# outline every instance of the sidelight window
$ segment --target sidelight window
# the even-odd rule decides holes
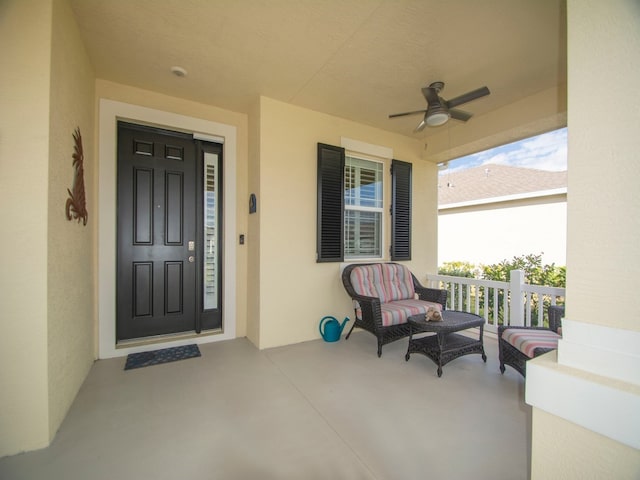
[[[205,310],[214,309],[218,308],[218,290],[219,286],[218,271],[218,247],[217,243],[218,235],[218,206],[219,202],[218,173],[217,169],[218,161],[218,156],[207,152],[204,155],[204,249],[203,256],[204,260],[203,303]]]

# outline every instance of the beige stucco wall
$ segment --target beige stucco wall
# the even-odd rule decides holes
[[[640,310],[629,305],[637,296],[637,280],[640,275],[640,257],[637,240],[640,236],[640,172],[638,130],[640,123],[640,96],[638,90],[640,73],[640,5],[635,0],[618,0],[611,2],[590,1],[569,1],[569,101],[568,168],[569,174],[568,235],[569,243],[567,282],[567,296],[570,300],[570,317],[585,322],[600,323],[617,328],[640,331]],[[589,304],[602,293],[603,282],[615,279],[615,287],[608,295],[608,312],[606,316],[596,314]],[[615,115],[608,116],[606,121],[600,120],[603,104],[615,106]],[[605,85],[598,93],[599,101],[594,102],[593,85]]]
[[[636,307],[637,279],[640,273],[640,252],[636,242],[640,235],[640,197],[638,191],[640,176],[638,129],[640,122],[640,96],[636,93],[640,78],[640,64],[635,60],[640,57],[640,5],[634,0],[599,1],[595,0],[568,0],[568,151],[567,318],[577,323],[576,330],[589,331],[590,325],[606,327],[610,335],[624,336],[640,330],[640,313]],[[532,480],[601,478],[636,479],[640,477],[640,451],[534,407],[532,431]],[[636,391],[613,379],[600,376],[590,384],[584,380],[585,388],[598,392],[598,385],[606,385],[611,399],[616,399],[630,391]],[[597,403],[587,394],[576,400],[595,417],[608,413],[615,416],[615,406]],[[606,288],[606,314],[593,306],[595,301],[602,298]],[[602,117],[605,106],[614,106],[615,114]],[[571,379],[581,377],[564,368]],[[563,345],[559,346],[558,359],[563,353]],[[546,360],[541,358],[536,364],[543,365]],[[625,422],[626,418],[618,418],[616,422]],[[616,423],[605,426],[616,429]],[[527,378],[527,390],[532,386]]]
[[[422,160],[423,144],[419,141],[263,97],[259,109],[260,177],[258,202],[259,234],[259,274],[260,281],[259,300],[255,300],[259,314],[259,348],[265,348],[319,338],[318,323],[323,316],[332,315],[341,318],[352,315],[351,303],[340,282],[340,263],[316,263],[317,142],[340,146],[343,137],[392,148],[395,158],[413,163],[413,259],[408,264],[419,278],[436,267],[437,181],[437,170],[435,165]],[[389,215],[384,215],[384,251],[388,259],[390,228]],[[385,213],[389,210],[390,178],[388,161],[385,167]]]
[[[0,179],[0,222],[3,231],[0,237],[0,263],[2,267],[0,278],[0,437],[0,456],[46,446],[49,439],[47,360],[47,271],[48,177],[50,50],[52,8],[50,2],[15,0],[5,0],[0,5],[0,43],[2,47],[3,68],[0,73]]]
[[[246,287],[247,321],[247,337],[255,345],[260,345],[260,294],[261,290],[260,275],[260,223],[262,204],[258,201],[256,213],[249,215],[247,237],[247,283]],[[249,119],[249,128],[248,193],[256,195],[256,199],[261,199],[260,182],[260,152],[260,100],[256,99],[251,108]],[[246,204],[248,208],[248,199]]]
[[[537,440],[533,446],[532,479],[555,480],[574,479],[578,480],[597,479],[636,480],[640,471],[640,457],[636,449],[621,444],[609,438],[592,432],[573,423],[537,409],[533,413],[532,435]]]
[[[73,182],[72,154],[73,150],[72,132],[77,125],[83,129],[85,147],[91,152],[93,139],[93,73],[67,0],[54,0],[50,2],[3,2],[0,23],[5,64],[0,86],[3,107],[0,155],[2,162],[0,197],[3,207],[0,211],[4,232],[1,242],[3,273],[0,279],[2,313],[0,352],[2,395],[0,399],[0,456],[45,447],[55,434],[95,358],[94,243],[94,223],[83,228],[66,220],[64,206]],[[90,154],[84,167],[89,211],[96,192],[92,187],[94,168]]]
[[[95,332],[96,328],[95,301],[95,278],[96,190],[94,182],[96,160],[93,154],[94,122],[93,102],[94,92],[94,74],[79,33],[74,17],[66,0],[54,0],[53,4],[50,115],[48,215],[48,254],[47,275],[49,420],[50,438],[54,436],[93,362],[96,357]],[[77,127],[81,130],[83,146],[86,152],[84,159],[84,174],[86,201],[89,218],[86,226],[66,218],[65,207],[68,196],[67,189],[72,190],[75,170],[72,165],[73,142],[72,133]]]
[[[264,98],[255,101],[249,116],[103,80],[96,80],[96,99],[103,98],[238,126],[238,180],[235,186],[237,205],[237,231],[245,234],[246,244],[238,247],[236,292],[237,304],[237,337],[246,336],[261,349],[318,338],[317,323],[326,314],[341,316],[352,315],[350,303],[339,280],[339,264],[315,264],[316,208],[316,142],[339,144],[342,136],[393,148],[396,158],[414,163],[414,204],[422,207],[414,210],[413,240],[415,245],[413,259],[409,264],[421,278],[436,267],[436,245],[437,171],[435,165],[422,160],[423,145],[415,140]],[[306,269],[311,273],[314,290],[309,290],[308,285],[294,281],[289,291],[283,285],[300,275],[307,276]],[[255,193],[258,199],[258,213],[248,215],[248,193]],[[386,218],[385,251],[388,251],[389,223]],[[387,181],[387,206],[391,184]],[[301,311],[312,311],[301,317]]]

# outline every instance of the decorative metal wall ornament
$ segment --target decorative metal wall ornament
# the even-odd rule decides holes
[[[84,159],[83,152],[82,139],[79,127],[73,132],[74,146],[74,152],[72,156],[73,160],[72,164],[75,168],[75,173],[73,183],[73,191],[68,189],[69,197],[66,203],[66,215],[68,220],[77,219],[78,221],[83,220],[83,225],[87,225],[88,213],[86,207],[85,189],[84,182],[84,170],[83,165]]]

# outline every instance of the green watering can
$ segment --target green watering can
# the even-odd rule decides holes
[[[331,316],[324,316],[319,325],[319,329],[323,339],[327,342],[334,342],[339,340],[345,325],[350,320],[347,316],[341,325],[336,318]]]

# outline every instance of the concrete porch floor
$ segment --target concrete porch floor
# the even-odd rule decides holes
[[[95,479],[352,479],[527,479],[530,461],[530,408],[524,402],[524,379],[509,367],[503,376],[498,369],[497,340],[485,333],[486,365],[479,355],[467,355],[444,366],[442,378],[436,376],[436,365],[426,357],[415,354],[405,362],[406,339],[384,346],[382,358],[377,358],[375,336],[358,330],[347,340],[327,344],[321,340],[259,351],[245,338],[199,346],[203,357],[124,372],[125,358],[96,361],[50,448],[0,459],[0,479]]]

